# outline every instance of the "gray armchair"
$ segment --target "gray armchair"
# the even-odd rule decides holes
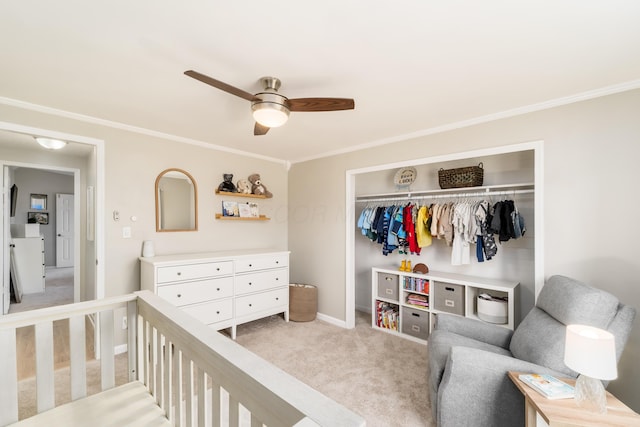
[[[575,378],[578,374],[566,367],[563,361],[566,324],[584,324],[607,330],[615,336],[618,361],[627,341],[636,310],[620,303],[616,297],[608,293],[563,276],[554,276],[549,278],[539,295],[536,305],[525,317],[514,332],[500,326],[458,316],[438,314],[434,330],[430,336],[428,344],[429,360],[429,388],[433,417],[438,427],[457,427],[466,426],[481,427],[524,426],[524,398],[507,376],[507,371],[519,371],[535,373],[546,373],[558,376]]]

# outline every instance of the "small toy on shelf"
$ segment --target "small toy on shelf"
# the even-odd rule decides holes
[[[237,189],[238,193],[245,194],[251,194],[252,192],[252,187],[248,180],[246,179],[239,179],[237,183]]]
[[[251,183],[251,187],[252,193],[258,195],[262,195],[268,198],[270,198],[273,196],[272,193],[267,190],[266,186],[262,183],[261,178],[259,174],[253,174],[248,177],[249,182]]]
[[[428,266],[425,264],[423,263],[419,263],[414,266],[413,271],[414,273],[418,273],[425,274],[429,272]]]
[[[223,182],[220,183],[218,187],[218,191],[225,192],[237,193],[238,191],[234,183],[233,182],[233,174],[228,173],[224,173],[226,174],[223,174]]]

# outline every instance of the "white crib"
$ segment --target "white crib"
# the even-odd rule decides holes
[[[148,291],[141,291],[134,294],[7,315],[0,320],[0,426],[155,426],[332,426],[365,426],[362,418],[257,356]],[[37,401],[37,415],[18,421],[18,393],[16,339],[16,328],[35,325]],[[69,328],[71,403],[55,406],[54,389],[53,321],[69,318]],[[85,337],[85,319],[87,315],[95,316],[100,334],[101,392],[87,397]],[[115,387],[114,326],[115,312],[126,313],[128,323],[128,383]]]

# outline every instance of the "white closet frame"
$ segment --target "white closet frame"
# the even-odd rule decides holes
[[[347,170],[345,174],[346,190],[346,215],[345,232],[346,236],[345,297],[345,328],[355,328],[355,220],[355,205],[357,200],[355,184],[356,176],[360,174],[404,167],[446,162],[448,161],[528,151],[534,151],[534,208],[535,212],[534,225],[535,232],[534,241],[534,269],[535,295],[536,299],[544,284],[544,223],[543,186],[544,182],[543,147],[544,141],[528,142],[451,154],[429,157],[379,165],[363,168]]]

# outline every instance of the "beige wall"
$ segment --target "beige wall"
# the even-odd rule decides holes
[[[345,319],[345,171],[375,165],[544,139],[544,252],[545,276],[560,274],[571,276],[607,290],[635,308],[640,310],[640,264],[637,259],[637,243],[640,233],[634,223],[635,213],[640,211],[640,198],[635,196],[638,180],[636,171],[640,150],[640,121],[637,114],[640,109],[640,89],[623,93],[447,132],[333,157],[292,165],[289,176],[289,199],[290,209],[289,232],[289,248],[292,252],[291,280],[296,282],[317,284],[319,291],[319,312],[340,319]],[[610,390],[636,411],[640,411],[640,373],[633,367],[640,356],[640,316],[637,316],[630,339],[619,366],[619,379],[611,383]]]

